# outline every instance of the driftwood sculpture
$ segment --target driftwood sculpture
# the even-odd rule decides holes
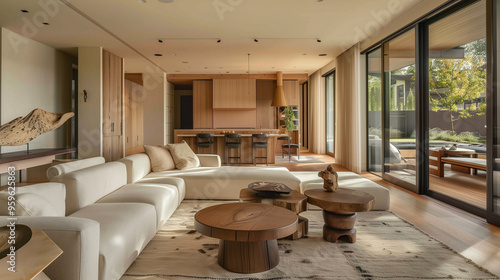
[[[24,117],[19,117],[1,126],[0,127],[0,145],[10,146],[14,146],[26,144],[37,137],[42,134],[56,129],[69,119],[74,116],[73,112],[63,114],[61,113],[51,113],[37,108]]]
[[[331,165],[329,165],[326,170],[320,171],[318,174],[318,176],[324,179],[324,183],[323,187],[326,191],[331,192],[335,192],[338,188],[338,175]]]

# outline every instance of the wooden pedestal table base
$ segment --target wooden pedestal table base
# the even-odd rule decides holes
[[[216,238],[221,239],[218,256],[218,262],[224,268],[230,271],[240,273],[256,273],[266,271],[278,265],[279,261],[279,257],[277,239],[285,237],[293,233],[297,230],[298,219],[296,214],[286,209],[270,205],[255,203],[231,203],[217,205],[205,208],[195,214],[195,229],[204,235]]]
[[[356,219],[356,212],[362,212],[369,211],[372,209],[374,201],[374,197],[365,192],[355,190],[339,188],[336,192],[328,192],[323,189],[306,190],[304,194],[308,197],[308,202],[323,209],[323,216],[325,223],[323,230],[323,235],[324,239],[330,242],[336,243],[341,236],[346,236],[352,244],[356,241],[356,231],[354,227]]]
[[[293,191],[288,194],[282,194],[278,197],[268,198],[260,196],[257,192],[252,190],[248,188],[243,188],[240,192],[240,202],[252,202],[259,203],[268,204],[284,208],[290,210],[298,215],[298,228],[296,232],[289,236],[284,239],[296,240],[308,235],[308,219],[299,215],[302,212],[307,211],[307,197],[299,192],[297,191]]]

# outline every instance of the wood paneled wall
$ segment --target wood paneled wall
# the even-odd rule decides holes
[[[206,128],[213,128],[213,82],[210,80],[201,80],[199,81],[193,81],[193,129]]]
[[[271,80],[258,80],[256,86],[257,92],[256,96],[257,100],[256,116],[256,128],[276,128],[276,108],[271,106],[272,101],[275,87],[275,82]]]
[[[213,120],[213,127],[216,128],[256,128],[256,109],[240,110],[236,110],[214,109]]]
[[[256,109],[256,79],[213,79],[213,109],[238,109],[242,108],[251,109]]]

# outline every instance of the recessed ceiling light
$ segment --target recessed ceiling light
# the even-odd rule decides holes
[[[176,56],[177,54],[176,53],[172,53],[172,56]]]
[[[21,10],[21,12],[25,13],[29,13],[29,11],[27,10],[23,10],[25,9]]]
[[[327,54],[319,54],[319,56],[327,56]]]
[[[153,55],[156,56],[161,57],[163,55],[158,53]]]
[[[221,39],[219,39],[218,38],[217,43],[220,43],[221,41]]]
[[[323,42],[319,39],[317,39],[317,42],[319,43]]]
[[[228,71],[226,71],[226,73],[231,73]]]
[[[158,0],[159,2],[164,3],[171,3],[175,0]]]
[[[204,67],[204,69],[208,69],[208,67]]]
[[[158,41],[159,43],[163,43],[163,40],[159,39]]]
[[[183,64],[188,64],[190,62],[186,61],[182,61]]]
[[[42,24],[47,26],[50,25],[48,22],[43,22]]]
[[[139,3],[146,3],[146,0],[138,0]]]
[[[220,69],[223,69],[223,67],[220,67]]]
[[[303,54],[302,55],[306,56],[304,55],[308,55],[305,53]]]

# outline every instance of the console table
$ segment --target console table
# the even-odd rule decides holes
[[[71,153],[75,152],[77,150],[74,148],[54,148],[52,149],[34,149],[30,150],[13,152],[5,153],[0,154],[0,174],[8,172],[8,166],[14,166],[18,170],[25,169],[50,163],[54,160],[56,155]]]

